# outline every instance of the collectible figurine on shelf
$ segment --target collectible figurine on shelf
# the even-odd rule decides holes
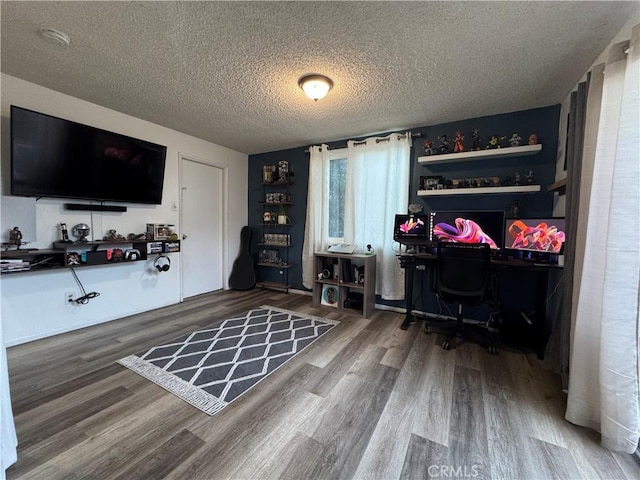
[[[529,170],[528,174],[526,175],[527,183],[529,184],[533,184],[534,182],[534,175],[532,170]]]
[[[529,136],[528,143],[530,145],[535,145],[538,143],[537,134],[533,133]]]
[[[518,186],[519,184],[520,186],[520,176],[519,172],[515,172],[514,177],[514,185]]]
[[[16,245],[16,249],[20,249],[20,247],[23,243],[22,241],[23,235],[18,226],[16,226],[11,230],[9,235],[10,239],[9,245]]]
[[[471,149],[472,151],[476,151],[480,150],[480,143],[479,128],[478,130],[477,128],[473,130],[472,135],[472,145]]]
[[[460,131],[457,131],[454,140],[454,151],[455,153],[459,153],[464,151],[464,146],[463,148],[462,140],[464,140],[464,137]]]
[[[73,243],[69,238],[68,232],[67,228],[66,223],[60,223],[61,235],[62,239],[61,242],[64,243]]]
[[[520,209],[519,202],[516,200],[510,204],[508,214],[510,218],[519,218],[520,214]]]
[[[521,138],[518,133],[514,133],[510,139],[509,140],[510,146],[512,147],[516,147],[520,145]]]
[[[425,155],[430,156],[433,154],[432,142],[428,140],[427,139],[424,143],[424,151]]]
[[[114,229],[110,229],[107,233],[108,234],[103,237],[103,241],[117,242],[121,242],[126,240],[126,239],[123,235],[116,233],[118,232]]]
[[[436,137],[439,139],[441,143],[439,147],[438,146],[439,153],[444,154],[450,153],[449,152],[449,145],[450,141],[445,133],[444,135],[443,135]]]
[[[501,148],[500,142],[504,140],[506,138],[505,136],[501,137],[495,136],[497,135],[492,135],[489,140],[487,145],[484,149],[497,149]]]
[[[508,175],[501,181],[501,185],[504,186],[511,186],[512,184],[512,179],[510,175]]]

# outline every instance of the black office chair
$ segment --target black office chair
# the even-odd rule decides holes
[[[446,350],[450,350],[453,338],[460,337],[487,346],[490,354],[497,354],[496,346],[500,320],[499,314],[500,306],[491,268],[490,249],[489,244],[470,244],[446,242],[440,242],[437,247],[437,262],[435,276],[435,284],[437,293],[444,302],[457,304],[457,313],[455,321],[445,323],[425,320],[425,332],[430,333],[430,325],[453,326],[442,346]],[[476,306],[485,303],[490,304],[493,308],[488,320],[467,325],[463,320],[463,306]]]

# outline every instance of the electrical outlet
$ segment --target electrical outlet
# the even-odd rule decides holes
[[[66,292],[65,295],[65,305],[68,305],[74,302],[74,292]]]

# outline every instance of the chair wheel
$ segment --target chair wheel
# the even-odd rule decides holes
[[[497,355],[497,348],[495,346],[491,345],[488,348],[488,353],[491,355]]]
[[[444,341],[442,344],[442,348],[445,350],[450,350],[451,345],[449,341]]]

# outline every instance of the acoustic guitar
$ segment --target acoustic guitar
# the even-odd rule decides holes
[[[255,285],[257,280],[254,265],[254,260],[250,253],[250,244],[252,236],[252,229],[248,226],[244,226],[241,231],[241,244],[238,257],[235,259],[229,279],[229,285],[231,289],[238,290],[251,290]]]

